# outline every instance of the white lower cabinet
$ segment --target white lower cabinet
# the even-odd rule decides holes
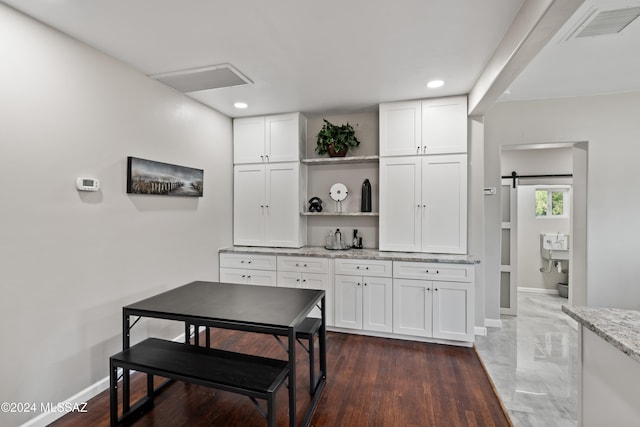
[[[220,268],[220,282],[225,283],[245,284],[267,286],[276,286],[276,271],[256,270],[245,270],[225,268]]]
[[[220,267],[219,272],[220,282],[228,283],[270,286],[276,286],[276,257],[271,255],[234,254],[222,253],[219,256],[219,263]]]
[[[472,342],[474,338],[473,321],[474,316],[473,267],[442,264],[434,264],[407,262],[394,262],[393,333],[448,340]],[[452,277],[458,278],[464,281],[454,281]]]
[[[336,259],[335,265],[335,326],[353,329],[381,332],[392,332],[392,297],[393,281],[391,277],[391,261],[356,260],[352,259],[348,260]],[[381,276],[389,277],[380,277],[362,274],[374,271]]]
[[[325,310],[327,326],[333,326],[333,296],[331,282],[329,272],[329,262],[328,258],[311,257],[277,256],[277,287],[285,287],[309,289],[317,289],[325,291]],[[319,308],[315,308],[310,314],[311,317],[321,318],[321,313]]]

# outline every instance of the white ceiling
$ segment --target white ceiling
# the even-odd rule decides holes
[[[187,2],[175,0],[2,0],[7,4],[128,64],[145,74],[152,75],[225,63],[230,63],[255,83],[251,85],[214,89],[189,95],[232,117],[299,111],[311,114],[364,111],[375,108],[380,102],[461,94],[470,92],[524,0],[447,1],[443,0],[191,0]],[[640,22],[635,22],[619,35],[558,42],[566,31],[564,27],[515,81],[503,99],[525,99],[640,90]],[[612,8],[640,3],[640,0],[586,0],[566,26],[594,7]],[[425,83],[435,78],[446,80],[445,87],[427,90]],[[232,106],[235,101],[248,102],[249,109],[239,110]]]

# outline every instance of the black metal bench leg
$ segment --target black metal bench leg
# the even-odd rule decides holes
[[[267,399],[267,417],[268,427],[276,427],[276,422],[275,399],[275,392],[274,394],[270,394],[268,398]]]
[[[117,367],[110,363],[110,423],[111,427],[117,426],[118,422],[118,415],[117,382],[118,381],[117,374]]]
[[[316,389],[315,374],[315,357],[314,359],[315,352],[314,348],[315,334],[311,334],[309,341],[309,359],[310,365],[309,369],[310,373],[310,394],[314,394]]]

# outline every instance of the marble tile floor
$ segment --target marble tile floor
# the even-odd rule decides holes
[[[567,303],[567,299],[554,295],[518,292],[518,316],[501,316],[502,328],[488,328],[488,333],[486,337],[476,336],[476,347],[513,422],[515,427],[575,427],[577,423],[577,387],[579,374],[578,355],[578,324],[561,310],[561,306]]]

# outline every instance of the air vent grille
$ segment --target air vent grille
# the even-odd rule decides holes
[[[234,86],[250,84],[253,82],[229,64],[217,65],[162,74],[149,76],[166,84],[183,93],[187,93]]]
[[[616,34],[620,32],[640,16],[640,7],[629,7],[631,8],[603,11],[599,13],[583,27],[576,32],[576,37],[590,37],[604,35]]]

